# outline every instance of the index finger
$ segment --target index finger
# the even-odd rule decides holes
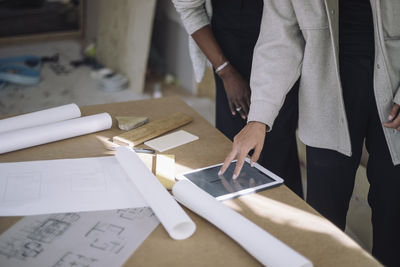
[[[389,119],[388,117],[389,121],[392,121],[396,116],[399,111],[400,107],[398,104],[394,104],[390,112]]]
[[[236,165],[233,175],[232,179],[236,179],[239,175],[244,164],[245,160],[245,159],[247,155],[246,153],[240,153],[237,159]]]
[[[247,116],[249,111],[249,107],[244,99],[242,99],[239,103],[240,107],[242,108],[239,112],[243,119],[247,118]]]
[[[218,175],[222,175],[227,169],[231,163],[234,158],[236,157],[237,153],[234,148],[232,150],[225,159],[223,164],[219,172],[218,171]]]

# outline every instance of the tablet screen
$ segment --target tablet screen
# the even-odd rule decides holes
[[[219,200],[224,200],[264,189],[272,186],[281,184],[283,182],[277,180],[255,167],[251,167],[249,163],[245,162],[241,172],[238,178],[233,180],[232,177],[234,169],[236,164],[233,162],[222,176],[217,176],[222,164],[185,174],[184,176],[205,191]]]

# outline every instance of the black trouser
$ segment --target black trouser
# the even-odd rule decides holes
[[[212,28],[217,41],[230,62],[247,81],[249,81],[254,47],[258,37],[263,7],[263,0],[213,0],[213,9]],[[272,131],[268,133],[261,156],[258,162],[265,167],[278,175],[284,179],[287,186],[293,191],[301,197],[303,196],[302,185],[295,132],[297,127],[298,117],[298,82],[287,96],[284,104],[274,124]],[[216,127],[231,140],[246,125],[246,121],[241,118],[239,114],[232,116],[226,95],[223,83],[219,76],[215,74],[216,92]]]
[[[369,155],[367,167],[367,174],[370,185],[368,200],[372,210],[373,238],[373,255],[384,264],[390,266],[400,266],[400,261],[397,255],[400,251],[400,165],[394,166],[391,159],[378,114],[373,88],[373,59],[342,57],[340,61],[340,70],[345,106],[352,146],[352,156],[348,157],[335,151],[307,146],[307,202],[344,231],[346,222],[346,216],[354,186],[355,176],[360,160],[364,138]]]

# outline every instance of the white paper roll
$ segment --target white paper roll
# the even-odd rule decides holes
[[[134,151],[126,147],[118,147],[115,155],[120,164],[148,204],[152,209],[172,239],[180,240],[188,238],[195,232],[196,226],[195,224],[157,179],[147,168],[139,158]]]
[[[112,119],[108,112],[94,115],[49,124],[2,133],[0,133],[0,154],[21,149],[52,142],[87,134],[111,128],[112,124]]]
[[[272,267],[312,267],[313,265],[309,260],[247,219],[238,213],[219,202],[210,195],[189,181],[182,180],[175,184],[172,190],[175,197],[178,201],[213,224],[228,235],[265,266]]]
[[[5,119],[0,120],[0,133],[26,128],[53,123],[80,117],[81,113],[79,107],[75,104],[70,104],[48,109],[17,116]]]

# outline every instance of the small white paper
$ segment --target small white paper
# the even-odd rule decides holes
[[[56,267],[69,266],[94,266],[98,267],[121,266],[132,254],[156,227],[159,223],[152,210],[148,207],[122,209],[109,211],[74,213],[66,213],[25,217],[14,225],[0,236],[0,266],[17,267],[33,267],[52,266]]]
[[[179,130],[179,131],[159,137],[146,142],[144,144],[160,152],[164,152],[165,151],[191,142],[199,139],[199,137],[189,133],[183,130]]]

